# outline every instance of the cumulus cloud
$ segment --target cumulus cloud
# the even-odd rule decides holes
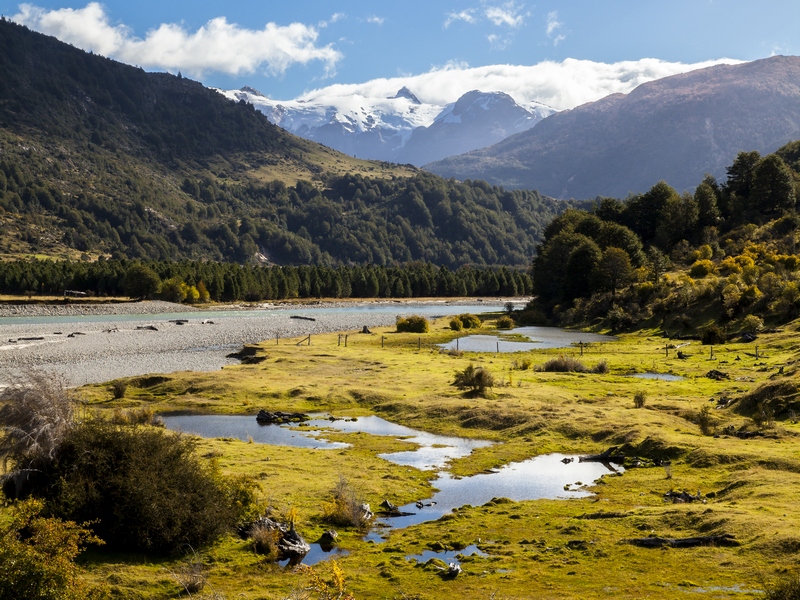
[[[381,25],[385,22],[385,18],[377,16],[371,16],[367,18],[367,22],[373,24]]]
[[[245,29],[220,17],[213,19],[192,33],[179,24],[163,24],[147,33],[144,39],[136,37],[129,28],[123,25],[112,25],[102,5],[94,1],[80,9],[45,10],[30,4],[23,4],[12,20],[81,48],[131,64],[174,71],[179,70],[198,77],[209,71],[237,76],[262,72],[272,75],[282,74],[293,65],[318,61],[324,64],[327,73],[331,73],[343,55],[330,45],[317,46],[318,31],[312,27],[299,23],[281,26],[269,22],[262,30]]]
[[[627,93],[645,82],[722,63],[735,64],[742,61],[726,59],[689,64],[650,59],[612,63],[603,63],[586,60],[568,59],[560,62],[546,61],[531,66],[499,65],[472,67],[462,64],[449,64],[419,75],[377,79],[359,84],[338,84],[304,93],[299,100],[325,102],[329,99],[357,95],[372,98],[391,98],[401,87],[407,86],[422,102],[441,105],[453,102],[469,90],[500,91],[510,94],[518,103],[540,102],[558,110],[568,109],[616,93]]]

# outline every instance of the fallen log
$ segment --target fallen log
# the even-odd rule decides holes
[[[730,534],[719,534],[721,535],[704,536],[684,538],[669,538],[655,537],[637,538],[625,540],[630,544],[640,547],[651,548],[671,547],[678,548],[685,548],[705,546],[740,546],[740,543]]]
[[[591,455],[587,455],[579,457],[579,462],[606,462],[623,463],[625,459],[625,456],[621,454],[615,454],[618,447],[614,446],[599,454]]]
[[[312,317],[303,316],[299,315],[292,315],[288,318],[295,319],[311,321],[316,321],[316,319]]]

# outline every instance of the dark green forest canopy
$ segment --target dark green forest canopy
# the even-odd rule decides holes
[[[0,262],[0,293],[60,295],[66,290],[75,290],[98,296],[113,296],[150,297],[160,291],[163,299],[181,301],[186,299],[171,297],[172,282],[206,290],[211,301],[250,301],[301,298],[385,298],[491,296],[514,296],[531,294],[532,282],[528,272],[502,267],[494,269],[465,267],[452,271],[445,267],[436,267],[428,263],[410,263],[399,267],[369,266],[275,266],[271,267],[214,262],[152,262],[101,260],[92,262],[39,260]]]
[[[0,21],[0,255],[14,257],[28,253],[104,255],[118,259],[250,261],[259,255],[276,264],[366,264],[395,265],[418,259],[454,269],[466,264],[524,266],[530,262],[543,227],[568,205],[528,191],[509,191],[477,181],[456,182],[421,172],[411,177],[344,175],[304,164],[314,179],[289,185],[255,176],[264,165],[301,163],[309,144],[274,126],[250,105],[233,102],[193,81],[167,74],[153,74],[77,49],[7,21]]]
[[[757,288],[755,272],[759,269],[769,276],[760,286],[770,289],[773,301],[777,290],[786,282],[792,290],[796,286],[794,262],[784,258],[796,252],[796,234],[800,220],[797,203],[800,193],[800,142],[792,142],[764,158],[757,152],[741,152],[727,171],[727,180],[721,184],[708,175],[692,193],[679,193],[662,180],[644,194],[637,194],[626,199],[600,198],[587,210],[568,209],[547,226],[533,262],[534,291],[540,308],[559,318],[572,310],[572,320],[578,305],[585,316],[604,317],[603,311],[626,313],[624,308],[614,306],[617,290],[634,283],[639,291],[637,305],[627,312],[639,312],[640,305],[648,307],[659,293],[667,294],[662,276],[671,263],[678,269],[686,268],[688,276],[699,278],[718,271],[715,263],[729,257],[721,272],[739,271],[728,285],[733,285],[743,297],[761,298],[764,294]],[[754,262],[754,256],[766,262],[737,280],[742,266]],[[732,302],[727,303],[728,317],[736,316]],[[590,314],[586,307],[591,305],[603,314]],[[722,301],[722,292],[707,305]],[[783,306],[781,314],[790,315],[795,313]],[[772,310],[764,299],[761,311]]]

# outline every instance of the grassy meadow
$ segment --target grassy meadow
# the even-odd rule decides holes
[[[795,444],[800,426],[788,415],[796,396],[796,323],[747,343],[729,343],[712,349],[695,341],[669,341],[650,330],[621,336],[618,341],[575,348],[510,354],[441,352],[436,345],[455,336],[443,319],[426,334],[397,334],[390,327],[367,334],[348,332],[347,347],[337,334],[312,336],[311,345],[296,339],[264,342],[257,353],[266,359],[258,365],[227,366],[214,373],[184,372],[127,379],[124,397],[115,400],[111,382],[79,389],[89,411],[121,419],[134,410],[255,415],[259,409],[329,413],[346,418],[374,414],[400,424],[437,433],[497,441],[450,465],[453,475],[468,476],[544,453],[596,453],[616,445],[630,460],[640,456],[642,466],[600,479],[586,499],[493,502],[483,506],[466,506],[438,520],[391,532],[384,544],[363,541],[363,532],[338,527],[343,554],[335,560],[355,598],[439,598],[452,595],[468,598],[733,598],[762,597],[764,586],[797,568],[800,518],[794,509],[800,501],[800,458]],[[311,543],[331,527],[323,518],[341,476],[375,509],[385,497],[397,505],[430,497],[433,473],[392,464],[376,455],[409,447],[409,442],[365,434],[325,433],[326,439],[352,444],[344,450],[319,450],[272,446],[231,439],[199,440],[198,453],[218,463],[224,473],[252,475],[259,483],[261,502],[276,514],[296,514],[298,531]],[[190,557],[205,564],[208,586],[192,597],[264,599],[298,597],[315,575],[329,582],[335,563],[323,560],[310,571],[282,568],[253,552],[250,543],[233,536]],[[118,598],[188,597],[178,584],[187,558],[163,559],[90,550],[81,557],[89,580],[108,585]],[[474,543],[489,557],[463,557],[463,573],[454,579],[443,578],[440,562],[416,563],[405,558],[431,548],[460,549]],[[651,536],[678,538],[731,534],[737,545],[688,548],[640,548],[626,541]],[[493,373],[496,382],[485,398],[464,393],[452,386],[454,374],[472,364]],[[535,368],[560,355],[573,356],[590,368],[605,360],[607,373],[552,373]],[[704,501],[675,504],[664,499],[667,491],[701,493]],[[681,376],[679,381],[637,379],[628,375],[653,371]],[[713,368],[730,377],[717,381],[705,376]],[[634,407],[635,393],[644,393],[644,406]],[[483,332],[491,329],[495,315],[485,319]]]

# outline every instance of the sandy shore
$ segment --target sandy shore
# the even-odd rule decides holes
[[[393,325],[398,314],[414,312],[420,303],[384,302],[364,304],[362,310],[344,310],[337,304],[281,306],[277,307],[264,306],[261,310],[196,311],[189,314],[185,306],[161,302],[102,305],[83,308],[77,305],[30,305],[22,307],[3,307],[0,317],[13,317],[0,320],[0,387],[12,383],[21,372],[34,369],[61,374],[70,386],[107,381],[121,377],[188,370],[197,371],[215,370],[226,364],[236,364],[235,360],[227,359],[226,355],[248,343],[337,331],[360,331],[363,326],[373,327]],[[450,303],[441,302],[422,304],[426,309],[448,314],[458,312],[465,301]],[[504,300],[486,300],[486,308],[502,306]],[[184,325],[173,322],[178,311],[188,319]],[[290,318],[295,314],[311,315],[315,320]]]

